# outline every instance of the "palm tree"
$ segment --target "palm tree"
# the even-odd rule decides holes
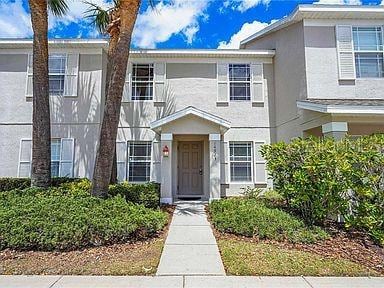
[[[104,113],[100,133],[100,138],[96,156],[96,160],[94,169],[92,185],[92,195],[104,198],[107,196],[109,182],[111,177],[116,145],[116,141],[122,97],[130,48],[132,32],[135,24],[141,3],[141,0],[119,0],[116,12],[116,18],[110,23],[113,27],[115,23],[119,27],[118,32],[118,38],[112,51],[110,61],[111,66],[107,89]]]
[[[53,14],[57,16],[64,15],[69,8],[64,0],[29,0],[29,3],[33,33],[33,120],[32,143],[32,161],[31,186],[42,187],[49,187],[51,180],[51,145],[49,94],[48,55],[48,7]]]

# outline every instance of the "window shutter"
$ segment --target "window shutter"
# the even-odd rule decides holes
[[[166,64],[164,63],[154,63],[154,79],[155,83],[154,92],[154,101],[157,102],[161,102],[159,103],[165,102],[165,94],[164,96],[165,90],[165,84]]]
[[[252,103],[263,103],[264,101],[264,95],[263,74],[263,64],[259,63],[257,64],[251,64],[251,69],[252,93],[251,91],[252,99]]]
[[[338,25],[336,27],[337,49],[338,56],[339,74],[339,79],[344,80],[352,80],[356,78],[355,71],[355,62],[353,48],[352,27],[347,25]]]
[[[117,170],[117,177],[118,181],[125,181],[126,179],[127,156],[127,142],[125,141],[117,141],[116,144],[116,150]]]
[[[228,79],[228,64],[222,64],[218,63],[217,66],[217,73],[218,89],[217,102],[220,103],[227,103],[229,102],[229,98]]]
[[[31,169],[32,149],[32,140],[30,139],[22,139],[20,142],[19,164],[18,172],[18,176],[21,177],[30,177],[31,175]]]
[[[128,62],[124,87],[122,99],[122,102],[130,102],[131,98],[131,84],[132,74],[132,63],[130,62]]]
[[[28,54],[27,64],[27,68],[26,87],[26,93],[25,93],[27,97],[32,97],[33,95],[33,56],[32,54]]]
[[[60,162],[60,166],[59,171],[60,177],[73,177],[73,169],[74,149],[74,139],[72,138],[62,138],[61,141],[61,149]]]
[[[267,179],[266,168],[266,162],[264,158],[262,157],[261,152],[261,146],[265,144],[264,142],[255,142],[254,149],[254,159],[255,163],[254,174],[255,183],[258,184],[265,184]]]
[[[67,57],[67,62],[66,73],[64,83],[64,96],[71,97],[79,96],[78,95],[78,81],[79,59],[79,54],[68,54]]]

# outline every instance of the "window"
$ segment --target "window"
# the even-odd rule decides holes
[[[250,64],[229,64],[229,68],[230,100],[233,101],[244,101],[242,100],[248,101],[251,99],[250,90],[250,84],[251,80],[250,73]]]
[[[66,66],[67,58],[65,54],[53,54],[49,55],[49,64],[48,62],[49,70],[49,94],[51,95],[60,96],[64,94],[64,85],[66,70]]]
[[[382,27],[352,27],[353,37],[353,42],[355,59],[356,73],[356,77],[359,78],[384,77],[383,50]]]
[[[61,140],[59,139],[52,139],[51,142],[51,176],[54,177],[59,177],[60,174],[59,173],[61,150]]]
[[[151,152],[151,142],[129,142],[128,147],[129,154],[128,161],[128,182],[146,182],[150,181]]]
[[[132,71],[132,95],[131,100],[153,100],[153,89],[154,73],[153,64],[133,64]]]
[[[74,138],[57,138],[51,140],[51,177],[73,177],[73,168]],[[32,139],[22,139],[20,145],[19,165],[19,169],[18,173],[19,177],[31,177],[32,147]]]
[[[230,151],[229,155],[230,159],[230,176],[231,182],[252,182],[252,142],[233,142],[229,144]]]

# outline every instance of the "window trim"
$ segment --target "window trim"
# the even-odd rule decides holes
[[[355,70],[355,77],[357,80],[360,79],[366,80],[377,79],[384,79],[384,70],[383,72],[383,76],[381,77],[358,77],[356,66],[356,54],[363,53],[382,54],[383,58],[383,67],[384,65],[384,26],[376,25],[353,25],[351,26],[352,40],[352,45],[353,59]],[[373,50],[355,50],[353,31],[354,28],[380,28],[381,30],[382,42],[381,44],[382,48],[381,52],[380,50],[371,51]]]
[[[131,66],[128,67],[130,67],[129,78],[129,91],[130,89],[129,96],[129,102],[154,102],[155,96],[155,83],[156,85],[155,78],[155,63],[153,62],[132,62],[127,64]],[[136,65],[151,65],[152,67],[153,72],[152,85],[152,99],[143,99],[145,100],[137,99],[133,99],[133,76],[134,66]],[[148,83],[151,81],[140,81],[143,83]],[[139,81],[134,81],[137,82]]]
[[[252,102],[253,94],[252,93],[253,88],[252,75],[252,69],[251,64],[253,63],[245,62],[240,63],[232,62],[227,64],[227,85],[228,101],[231,102],[239,103],[240,102]],[[230,78],[230,72],[229,72],[231,64],[232,65],[248,65],[249,67],[249,82],[247,81],[231,81]],[[240,99],[242,100],[231,99],[231,83],[249,83],[249,100],[248,100]]]
[[[147,140],[139,140],[137,141],[133,140],[129,140],[125,142],[127,143],[126,155],[126,170],[125,181],[127,181],[130,183],[139,183],[139,184],[151,182],[152,178],[152,174],[151,176],[153,170],[152,163],[153,147],[153,143],[151,140],[145,141]],[[150,159],[146,161],[136,161],[139,162],[149,162],[150,166],[149,176],[149,180],[147,181],[131,181],[129,180],[130,162],[130,143],[146,143],[150,145]]]
[[[254,172],[255,174],[254,167],[254,141],[248,141],[244,140],[246,141],[228,141],[228,177],[229,175],[228,183],[231,184],[236,184],[241,185],[248,184],[255,184],[254,181],[254,176],[255,178]],[[251,180],[249,181],[232,181],[231,168],[231,162],[230,149],[231,143],[237,143],[239,144],[243,143],[247,143],[251,145],[251,161],[250,159],[251,165]],[[234,161],[237,162],[250,162],[248,161]]]

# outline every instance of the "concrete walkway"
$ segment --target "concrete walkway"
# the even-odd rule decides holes
[[[177,202],[175,210],[161,257],[157,271],[157,275],[225,275],[225,272],[216,241],[209,223],[205,212],[204,203],[200,201],[189,201],[187,202]]]
[[[104,288],[384,288],[384,277],[380,278],[358,277],[276,277],[262,277],[220,276],[156,276],[152,277],[148,276],[4,276],[0,276],[0,287],[3,288]]]

